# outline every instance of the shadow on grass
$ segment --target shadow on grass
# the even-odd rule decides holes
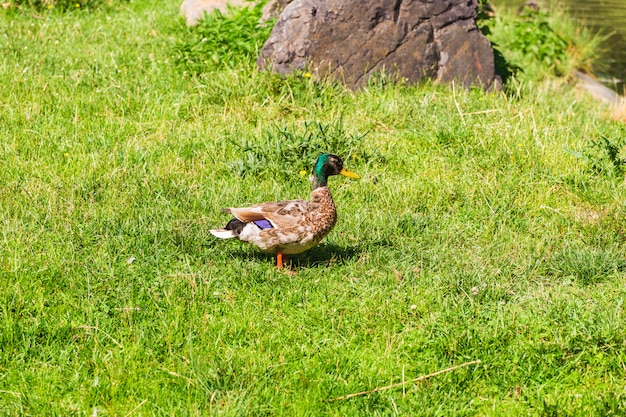
[[[333,244],[321,244],[301,254],[288,256],[288,265],[292,268],[310,268],[322,266],[329,266],[335,264],[341,264],[353,262],[357,260],[362,252],[361,248],[357,246],[348,246],[346,247]],[[237,248],[232,251],[232,255],[239,258],[266,262],[276,264],[276,255],[259,251],[249,251],[242,248]]]

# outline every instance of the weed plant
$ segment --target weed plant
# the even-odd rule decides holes
[[[237,175],[255,175],[261,177],[282,177],[286,180],[293,176],[293,172],[309,173],[313,164],[321,152],[333,152],[341,155],[349,163],[384,163],[384,156],[379,149],[369,150],[361,143],[367,134],[359,135],[345,131],[342,118],[330,124],[304,121],[302,128],[283,126],[274,126],[264,133],[263,137],[241,142],[240,147],[243,157],[229,163]]]
[[[531,57],[500,47],[503,54],[526,72],[512,75],[503,93],[425,83],[412,86],[376,81],[356,92],[300,75],[288,78],[257,71],[248,57],[238,65],[211,66],[196,75],[177,66],[178,46],[189,36],[175,3],[160,1],[136,1],[83,13],[50,13],[35,18],[25,13],[0,12],[0,235],[0,415],[41,415],[342,415],[530,415],[626,415],[625,208],[623,170],[607,174],[593,165],[623,158],[594,148],[593,142],[620,148],[626,132],[597,103],[548,70],[533,76]],[[293,277],[276,270],[272,258],[238,242],[215,240],[207,231],[227,220],[219,208],[270,200],[308,197],[311,183],[301,174],[317,150],[339,152],[362,180],[330,179],[339,214],[338,225],[317,248],[292,258]],[[478,358],[481,363],[412,385],[413,378]],[[342,401],[325,400],[402,381],[406,386]],[[504,40],[504,28],[514,24],[499,17],[492,35]]]

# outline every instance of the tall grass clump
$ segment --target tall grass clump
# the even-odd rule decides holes
[[[341,118],[330,124],[305,121],[301,127],[285,126],[275,126],[265,132],[262,137],[243,141],[239,144],[235,143],[241,150],[242,157],[229,163],[236,174],[243,175],[272,176],[282,176],[285,180],[297,173],[309,173],[312,165],[321,152],[331,152],[341,155],[348,162],[371,163],[384,161],[384,157],[378,149],[368,150],[364,145],[364,139],[367,133],[360,134],[347,131]]]
[[[231,8],[224,15],[218,9],[204,17],[198,25],[187,29],[185,36],[177,42],[174,52],[176,65],[184,71],[194,75],[216,71],[221,69],[242,67],[249,68],[254,64],[261,48],[269,36],[272,28],[272,22],[259,23],[262,13],[263,1],[253,7]]]

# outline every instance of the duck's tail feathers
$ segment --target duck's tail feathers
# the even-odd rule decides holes
[[[215,237],[223,239],[234,238],[238,236],[235,232],[231,230],[221,229],[213,229],[208,231],[215,236]]]
[[[234,238],[239,236],[244,227],[245,227],[246,223],[239,220],[235,218],[232,218],[223,229],[214,229],[210,230],[210,233],[219,238],[223,239]]]

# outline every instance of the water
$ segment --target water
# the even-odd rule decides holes
[[[594,71],[604,84],[625,95],[626,83],[626,0],[544,0],[537,2],[544,11],[552,6],[562,7],[574,18],[593,32],[608,36],[601,46],[603,51],[597,66]],[[516,9],[528,1],[522,0],[491,0],[495,6],[506,6]]]

